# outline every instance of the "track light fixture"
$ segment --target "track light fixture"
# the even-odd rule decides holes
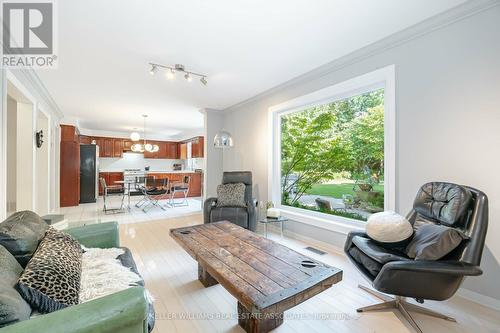
[[[185,73],[184,78],[189,82],[191,82],[194,75],[200,77],[200,81],[205,87],[208,83],[207,79],[207,75],[189,71],[185,69],[184,65],[180,64],[176,64],[172,66],[163,65],[155,63],[148,63],[152,66],[150,72],[153,76],[159,69],[163,69],[167,70],[166,76],[169,80],[175,78],[176,72],[180,72]]]
[[[158,70],[158,66],[154,65],[152,65],[150,70],[150,74],[153,75],[155,75]]]

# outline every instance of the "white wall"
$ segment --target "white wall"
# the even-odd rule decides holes
[[[221,183],[222,177],[223,153],[221,149],[214,148],[213,144],[213,140],[215,136],[223,127],[224,116],[222,112],[217,110],[203,109],[205,126],[205,138],[204,142],[205,148],[205,159],[206,157],[205,165],[206,167],[204,180],[205,184],[205,189],[204,194],[205,198],[216,196],[216,187]],[[226,150],[225,154],[227,154]]]
[[[33,159],[34,143],[33,114],[33,104],[19,103],[18,101],[17,106],[17,140],[16,147],[17,151],[16,172],[16,184],[17,190],[16,197],[16,208],[18,211],[23,210],[34,210],[34,190],[35,190],[33,173],[34,167],[34,157]]]
[[[62,117],[62,113],[34,71],[30,69],[20,69],[12,70],[0,69],[0,175],[0,221],[7,216],[7,182],[8,176],[7,169],[7,93],[8,89],[15,87],[14,99],[28,105],[32,112],[24,113],[28,118],[28,113],[32,115],[30,119],[19,119],[24,124],[22,129],[26,128],[23,146],[32,148],[17,149],[17,153],[22,155],[27,164],[31,166],[29,171],[18,167],[16,171],[16,181],[21,173],[27,176],[22,178],[23,188],[31,189],[31,206],[28,202],[27,195],[23,196],[25,203],[17,206],[17,210],[27,208],[33,208],[36,201],[35,195],[38,185],[33,181],[36,168],[36,154],[34,142],[34,125],[37,119],[36,113],[32,111],[43,109],[49,117],[50,137],[47,138],[50,160],[48,164],[52,166],[48,175],[48,181],[49,187],[46,199],[51,210],[59,207],[59,122]],[[31,162],[27,155],[31,153]]]
[[[7,158],[6,156],[7,167],[6,171],[9,176],[7,179],[6,190],[7,212],[9,215],[16,211],[17,189],[16,183],[17,179],[17,106],[17,102],[9,96],[7,100],[7,133],[6,137],[7,143]]]
[[[40,148],[36,148],[36,165],[35,174],[36,190],[35,205],[37,213],[41,215],[44,215],[50,212],[50,202],[46,199],[50,198],[49,194],[49,176],[50,146],[49,125],[49,121],[46,115],[39,111],[37,112],[36,127],[36,131],[42,130],[44,135],[44,142]]]
[[[397,116],[396,201],[397,210],[402,213],[409,212],[416,192],[421,184],[434,180],[449,181],[476,187],[486,192],[490,200],[490,221],[483,261],[484,276],[467,280],[465,286],[471,290],[500,300],[500,264],[500,244],[497,240],[500,235],[500,179],[500,155],[498,151],[500,144],[500,5],[468,16],[462,14],[460,20],[450,14],[447,26],[433,19],[417,27],[387,39],[304,75],[247,102],[228,109],[224,121],[224,127],[232,133],[235,141],[235,147],[228,151],[223,166],[225,170],[251,170],[254,174],[255,192],[260,200],[267,200],[268,108],[277,104],[391,64],[396,65],[396,112]],[[293,222],[287,225],[293,231],[341,245],[345,236]],[[433,26],[425,33],[421,32],[427,27]]]

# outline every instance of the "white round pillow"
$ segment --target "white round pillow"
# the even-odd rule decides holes
[[[366,232],[369,237],[374,240],[385,245],[394,246],[402,245],[412,237],[413,233],[413,229],[411,224],[405,217],[400,215],[393,211],[386,211],[373,214],[369,217],[366,226]]]

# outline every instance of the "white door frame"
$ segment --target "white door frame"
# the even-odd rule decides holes
[[[51,174],[51,169],[53,161],[53,155],[52,136],[51,138],[52,130],[52,115],[48,112],[38,103],[37,112],[41,113],[46,117],[47,121],[47,133],[44,133],[44,142],[48,147],[48,155],[47,160],[48,164],[47,167],[48,167],[46,176],[48,180],[48,185],[46,189],[47,212],[51,212],[52,209],[51,194],[52,187],[54,183]],[[38,115],[37,113],[34,119],[34,128],[36,132],[38,125],[37,123],[38,119]],[[35,142],[35,156],[36,154],[36,149],[38,149]],[[34,168],[35,173],[36,175],[36,168]]]
[[[4,112],[1,119],[2,123],[1,127],[2,129],[2,142],[1,146],[2,154],[2,158],[1,165],[2,171],[0,184],[2,185],[2,194],[0,203],[2,207],[0,211],[0,215],[2,219],[6,217],[6,195],[7,187],[6,189],[7,169],[6,153],[7,147],[7,111],[6,107],[7,93],[7,89],[8,83],[12,84],[32,105],[32,127],[31,129],[33,138],[32,143],[32,159],[33,163],[31,172],[33,181],[35,179],[36,161],[36,152],[34,136],[36,127],[36,118],[37,102],[34,96],[29,91],[16,77],[11,70],[7,69],[2,72],[4,73],[2,80],[4,84],[2,91],[2,103]],[[31,200],[33,210],[36,206],[36,188],[34,187]]]

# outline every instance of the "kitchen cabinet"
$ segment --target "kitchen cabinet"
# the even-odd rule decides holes
[[[203,158],[204,156],[204,137],[200,136],[201,137],[198,137],[191,139],[192,147],[191,152],[192,150],[192,158]]]
[[[75,126],[61,125],[60,159],[60,207],[78,206],[80,199],[80,146],[79,137]]]
[[[113,146],[114,140],[111,138],[102,138],[103,145],[102,150],[102,157],[113,157]]]
[[[71,141],[67,142],[62,141],[60,145],[60,207],[78,206],[80,199],[80,143]]]
[[[99,157],[104,157],[103,154],[103,148],[104,143],[103,138],[97,137],[92,137],[92,139],[99,148]]]
[[[124,177],[123,176],[123,172],[99,172],[99,179],[103,177],[105,181],[107,186],[108,186],[119,185],[114,182],[118,181],[122,181]],[[99,195],[103,195],[103,188],[102,188],[100,180],[99,181]]]
[[[165,158],[172,159],[178,159],[179,157],[179,151],[178,146],[180,145],[176,142],[167,142],[165,143],[166,155],[167,157]]]
[[[192,176],[191,177],[190,189],[190,193],[188,195],[192,197],[197,197],[201,196],[202,188],[203,184],[201,184],[201,173],[197,172],[188,175]]]
[[[123,155],[124,141],[125,140],[116,138],[114,139],[113,140],[113,157],[121,158]]]
[[[156,158],[165,159],[169,158],[167,152],[167,146],[166,142],[157,142],[155,143],[159,146],[159,150],[156,156]]]
[[[166,141],[159,141],[147,140],[146,143],[159,145],[159,150],[156,152],[144,152],[144,158],[151,159],[177,159],[200,158],[204,156],[204,138],[200,136],[182,142]],[[84,135],[78,137],[77,141],[82,143],[89,144],[94,140],[99,147],[99,157],[104,158],[123,158],[123,152],[130,152],[133,144],[138,143],[143,143],[143,141],[134,142],[126,138],[98,137],[82,136]],[[188,142],[191,142],[192,148],[192,156],[188,156],[187,151]],[[71,132],[66,136],[71,137]]]
[[[60,130],[61,142],[75,142],[79,143],[79,136],[78,131],[75,126],[69,125],[60,125]]]
[[[131,151],[131,147],[135,143],[130,140],[124,139],[123,142],[123,150],[128,152]]]
[[[82,135],[80,135],[79,138],[79,143],[82,144],[91,144],[92,138],[88,136]]]
[[[152,152],[144,151],[144,158],[159,158],[159,151],[155,152]],[[146,144],[149,144],[147,143],[154,145],[159,143],[155,141],[146,141]]]
[[[187,142],[186,144],[185,142],[180,144],[180,147],[179,152],[180,150],[179,158],[184,160],[188,158],[187,153]]]

